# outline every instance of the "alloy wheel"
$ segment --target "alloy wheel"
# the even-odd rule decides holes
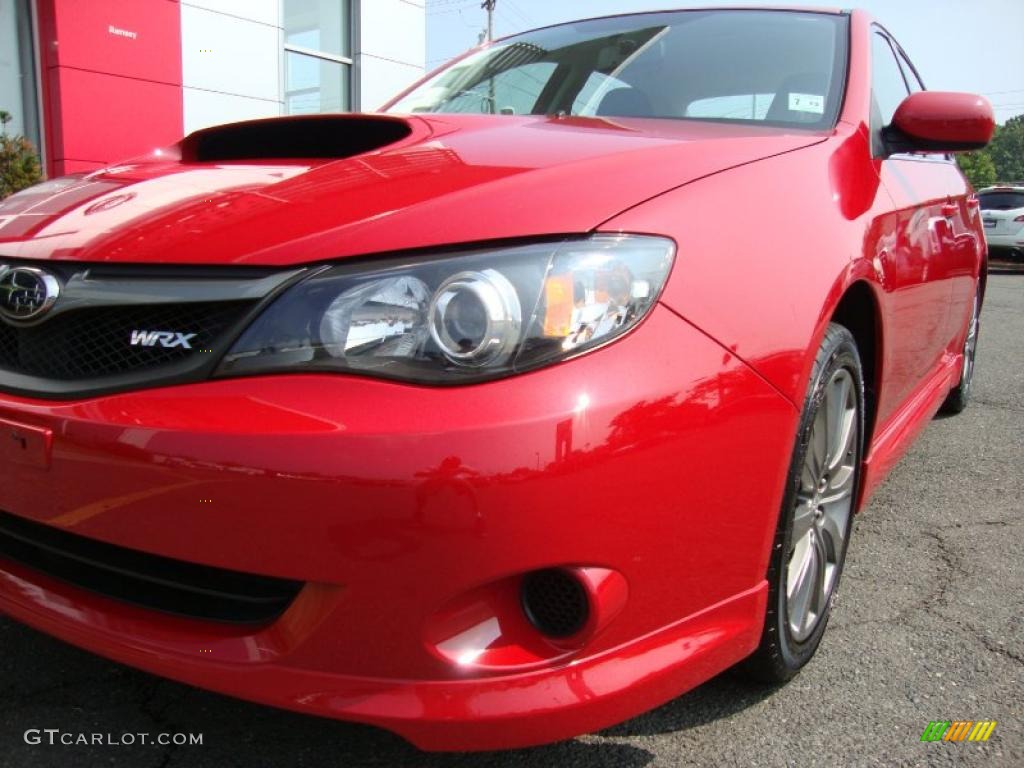
[[[964,358],[961,377],[961,389],[965,396],[969,391],[972,383],[979,326],[979,302],[976,294],[974,301],[968,332],[964,343],[963,354]]]
[[[844,551],[844,545],[853,504],[859,428],[859,404],[854,378],[846,368],[839,368],[828,382],[813,421],[792,517],[791,549],[786,569],[787,622],[793,639],[800,643],[809,637],[827,611]]]

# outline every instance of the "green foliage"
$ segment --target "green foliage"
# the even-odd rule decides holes
[[[12,136],[0,135],[0,199],[1,199],[41,181],[41,168],[39,158],[34,146],[22,136]]]
[[[1024,182],[1024,115],[1019,115],[1006,121],[1004,125],[999,127],[995,136],[986,150],[994,163],[999,181],[1009,182],[1018,181]]]
[[[958,161],[962,170],[975,188],[980,188],[998,182],[1013,182],[1024,183],[1024,115],[1019,115],[1006,121],[1004,125],[998,126],[990,144],[984,149],[958,155]]]
[[[964,174],[976,190],[993,184],[998,180],[996,167],[992,159],[985,149],[977,151],[957,154],[957,161]]]

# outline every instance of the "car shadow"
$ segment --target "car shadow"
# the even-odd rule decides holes
[[[687,693],[645,714],[600,732],[601,736],[616,738],[677,733],[714,722],[744,710],[761,702],[775,694],[782,686],[771,686],[751,681],[734,668],[725,672]]]
[[[517,750],[471,753],[425,753],[393,734],[373,727],[296,714],[247,704],[241,704],[225,699],[216,706],[231,712],[230,725],[222,731],[203,716],[195,719],[175,717],[173,731],[204,732],[206,745],[218,745],[212,752],[207,748],[181,756],[191,768],[237,764],[268,766],[300,764],[312,768],[335,768],[339,766],[413,766],[425,768],[522,768],[577,765],[598,768],[643,768],[654,760],[655,754],[637,746],[586,737],[544,746]],[[233,745],[229,752],[223,752],[220,747],[225,744]]]

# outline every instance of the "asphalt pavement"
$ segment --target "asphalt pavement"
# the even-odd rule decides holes
[[[839,599],[823,645],[814,661],[790,685],[766,690],[727,673],[652,712],[598,734],[549,747],[478,755],[425,755],[386,732],[260,707],[162,680],[103,660],[0,617],[0,766],[108,766],[205,768],[215,766],[455,766],[461,768],[555,766],[860,766],[945,765],[1024,766],[1024,522],[1024,274],[992,274],[984,308],[973,403],[961,416],[935,419],[857,519]],[[57,729],[69,733],[202,733],[203,746],[68,746],[25,743],[29,729]],[[921,733],[932,720],[996,720],[998,724],[987,743],[921,743]]]

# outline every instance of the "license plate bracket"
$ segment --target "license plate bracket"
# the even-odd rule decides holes
[[[51,429],[35,426],[0,418],[0,463],[13,463],[45,470],[51,466],[53,434]]]

